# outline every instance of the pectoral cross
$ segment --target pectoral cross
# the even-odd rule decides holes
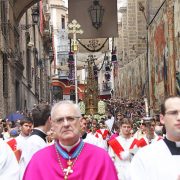
[[[72,166],[73,162],[72,164],[72,161],[69,160],[67,163],[68,167],[63,170],[65,174],[64,179],[65,180],[69,179],[68,178],[68,175],[72,173],[73,173]]]

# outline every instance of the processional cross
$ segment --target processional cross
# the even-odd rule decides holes
[[[82,34],[83,32],[84,31],[80,29],[81,25],[74,19],[73,21],[72,19],[72,22],[68,24],[68,33],[72,33],[73,35],[73,44],[72,48],[74,52],[74,67],[75,75],[74,73],[75,79],[75,96],[76,94],[75,98],[76,97],[75,101],[77,105],[78,103],[78,89],[77,74],[77,54],[78,48],[76,34]]]

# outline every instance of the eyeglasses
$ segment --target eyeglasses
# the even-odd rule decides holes
[[[65,117],[60,117],[57,119],[53,121],[59,124],[62,124],[65,120],[65,118],[67,122],[72,122],[76,119],[79,119],[81,117],[73,116],[69,116]]]
[[[173,116],[178,116],[178,115],[180,112],[180,111],[176,110],[171,110],[173,111],[169,111],[164,114],[168,115]]]

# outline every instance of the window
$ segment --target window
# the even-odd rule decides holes
[[[62,15],[61,17],[61,21],[62,29],[65,29],[65,16]]]

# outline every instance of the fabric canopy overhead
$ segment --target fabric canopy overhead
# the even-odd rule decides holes
[[[108,50],[109,46],[109,40],[108,42],[107,38],[99,38],[95,39],[80,39],[79,42],[79,51],[80,53],[93,52],[94,49],[94,52],[98,52],[98,50],[99,48],[99,51],[104,52]]]
[[[92,24],[88,10],[91,5],[93,4],[93,0],[68,0],[68,10],[69,22],[72,22],[73,19],[77,20],[77,22],[81,25],[81,29],[85,32],[82,34],[77,34],[77,38],[79,39],[104,38],[113,37],[117,37],[118,35],[118,30],[117,11],[117,0],[99,0],[99,4],[103,6],[104,10],[104,14],[102,22],[102,26],[98,29],[94,28]],[[72,34],[70,34],[71,39],[72,38]]]

